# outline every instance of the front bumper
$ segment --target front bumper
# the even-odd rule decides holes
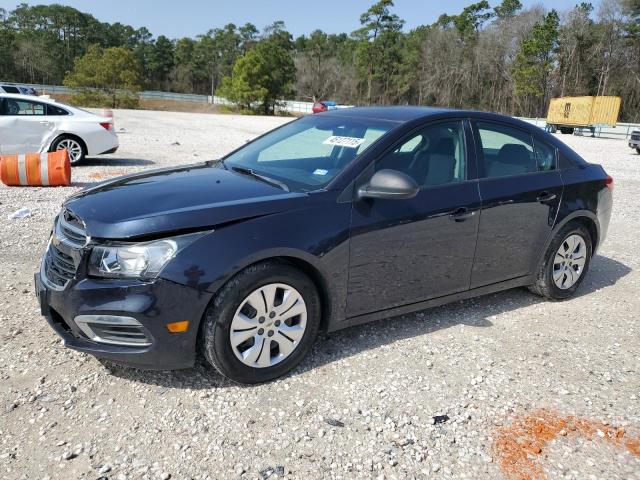
[[[67,347],[121,364],[143,369],[166,370],[192,367],[195,361],[197,337],[200,321],[211,297],[210,293],[161,279],[150,282],[131,280],[107,280],[86,278],[72,282],[63,290],[57,290],[47,287],[39,271],[35,276],[35,287],[42,314]],[[140,323],[151,343],[147,346],[126,346],[100,343],[89,339],[73,320],[79,315],[110,315],[132,317]],[[170,333],[166,327],[167,323],[189,319],[189,329],[182,333]]]

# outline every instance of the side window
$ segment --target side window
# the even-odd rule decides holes
[[[502,124],[478,122],[477,127],[482,148],[483,158],[481,165],[481,177],[489,178],[509,176],[535,172],[538,170],[534,153],[533,142],[531,135],[523,131]]]
[[[14,98],[8,98],[6,107],[5,115],[29,116],[34,115],[42,116],[46,114],[45,107],[44,105],[40,103],[22,100],[12,99]]]
[[[392,151],[383,156],[376,164],[375,170],[391,169],[400,171],[410,176],[422,187],[436,186],[466,180],[466,163],[463,122],[453,121],[433,124],[408,137]]]
[[[556,152],[555,148],[539,140],[535,139],[534,142],[536,162],[537,162],[538,171],[548,171],[556,169]]]

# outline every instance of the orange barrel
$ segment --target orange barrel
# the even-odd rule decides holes
[[[67,149],[54,152],[40,154],[36,153],[20,155],[9,155],[0,157],[0,178],[5,185],[12,186],[69,186],[71,182],[71,168],[69,156]]]

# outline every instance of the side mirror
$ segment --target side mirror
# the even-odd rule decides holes
[[[419,191],[420,188],[413,178],[399,171],[388,169],[384,169],[375,173],[368,184],[362,186],[358,191],[358,198],[407,199],[415,197]]]

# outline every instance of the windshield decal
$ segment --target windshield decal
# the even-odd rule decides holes
[[[341,147],[352,148],[358,148],[361,144],[365,142],[365,138],[348,137],[340,136],[331,136],[324,141],[323,144],[332,145]]]

